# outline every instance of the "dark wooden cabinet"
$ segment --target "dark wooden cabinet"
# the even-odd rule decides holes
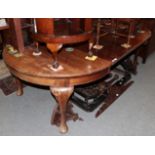
[[[23,35],[24,45],[28,45],[32,43],[32,39],[30,34],[33,30],[33,18],[21,18],[22,33]]]
[[[18,49],[23,47],[32,43],[32,41],[30,33],[32,31],[33,27],[33,19],[31,18],[25,18],[17,19],[13,18],[10,18],[6,19],[8,25],[6,26],[0,26],[0,58],[2,58],[2,52],[3,48],[6,44],[10,44],[17,48]],[[17,35],[17,33],[19,34],[21,35]],[[19,38],[17,37],[15,36],[19,36]],[[15,22],[18,21],[19,19],[19,22]]]
[[[155,19],[148,18],[146,19],[141,19],[142,27],[145,28],[149,29],[151,31],[152,35],[148,43],[147,47],[143,49],[140,53],[141,58],[142,56],[143,62],[144,63],[145,63],[148,57],[154,52],[155,52]]]
[[[0,25],[0,59],[2,59],[2,54],[4,42],[4,37],[3,33],[4,31],[9,29],[9,24],[8,26],[7,21],[5,18],[6,24],[7,25]],[[1,20],[3,20],[2,18]]]

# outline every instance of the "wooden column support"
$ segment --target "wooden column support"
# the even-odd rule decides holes
[[[12,37],[11,41],[14,47],[18,49],[20,51],[18,52],[23,52],[24,48],[24,44],[22,32],[22,28],[20,18],[10,18],[9,20],[10,30],[11,34],[9,35],[12,35],[11,39]]]
[[[60,107],[61,118],[60,119],[60,131],[61,133],[65,133],[69,130],[68,129],[66,122],[66,115],[65,117],[66,113],[65,115],[66,111],[66,106],[69,99],[69,98],[73,92],[74,88],[75,87],[52,87],[51,85],[50,90],[51,92],[55,97]]]
[[[22,80],[20,80],[17,78],[15,78],[17,86],[17,88],[16,95],[19,96],[23,95],[23,85],[21,81]]]

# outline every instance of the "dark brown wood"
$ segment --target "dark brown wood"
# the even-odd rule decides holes
[[[24,48],[24,43],[22,34],[22,30],[21,23],[19,18],[10,18],[9,21],[9,25],[11,33],[12,38],[11,40],[12,44],[15,48],[19,50],[19,52],[23,52]]]
[[[24,44],[25,46],[29,45],[33,43],[33,41],[30,34],[31,34],[32,31],[33,33],[34,27],[34,23],[33,25],[34,21],[33,18],[22,18],[21,21],[22,29]]]
[[[32,83],[41,85],[50,86],[50,89],[56,98],[60,106],[61,112],[61,120],[60,131],[62,132],[66,132],[67,128],[65,120],[65,111],[67,102],[72,92],[75,85],[78,85],[88,83],[101,78],[108,74],[109,72],[109,67],[111,66],[111,62],[107,61],[103,59],[99,58],[95,61],[84,60],[87,55],[87,54],[81,51],[76,49],[72,52],[71,53],[64,51],[63,49],[59,55],[59,61],[61,65],[62,65],[64,69],[60,71],[56,72],[50,69],[48,65],[50,65],[51,64],[52,56],[47,50],[46,48],[41,48],[43,55],[36,58],[32,54],[35,49],[31,48],[32,47],[27,47],[24,52],[22,56],[18,58],[13,55],[9,54],[7,50],[5,49],[3,54],[4,58],[5,61],[10,69],[11,73],[20,79]]]
[[[62,65],[64,69],[58,72],[52,71],[48,65],[50,65],[53,58],[52,56],[45,47],[39,49],[43,52],[42,56],[35,58],[32,54],[35,49],[30,47],[27,47],[23,53],[23,56],[18,58],[14,57],[14,56],[9,54],[5,49],[3,54],[5,62],[8,64],[11,69],[11,70],[15,75],[20,76],[26,80],[26,81],[42,85],[47,85],[45,86],[53,85],[53,84],[57,86],[68,85],[76,85],[81,84],[88,83],[92,81],[97,78],[99,79],[99,78],[103,76],[109,72],[109,66],[111,66],[111,62],[108,61],[103,59],[99,58],[95,61],[90,61],[85,59],[86,55],[88,54],[80,50],[74,49],[74,51],[72,52],[66,52],[64,48],[62,50],[58,57],[59,57],[59,61],[61,65]],[[32,64],[34,65],[29,65]]]
[[[149,49],[154,45],[151,45],[151,39],[149,39],[143,46],[143,47],[139,53],[139,56],[142,57],[142,63],[145,64],[148,57],[153,51]]]
[[[140,57],[142,57],[142,62],[145,63],[147,59],[155,50],[155,19],[149,18],[146,19],[141,19],[141,27],[142,29],[146,29],[146,28],[150,30],[152,34],[151,38],[150,39],[147,43],[146,45],[145,43],[144,50],[143,48],[139,54]]]
[[[37,41],[42,42],[53,43],[57,43],[70,44],[83,42],[90,39],[92,35],[91,36],[91,32],[87,32],[89,33],[85,33],[77,35],[65,36],[55,37],[53,36],[49,37],[45,35],[39,34],[32,34],[32,36],[34,39],[35,37]]]
[[[90,18],[86,18],[84,22],[85,22],[84,27],[85,25],[85,31],[87,32],[88,31],[92,31],[92,19]]]
[[[105,36],[100,38],[100,44],[105,46],[103,47],[104,48],[98,51],[93,49],[93,53],[99,57],[104,59],[107,60],[111,61],[113,65],[114,65],[119,62],[127,56],[133,53],[133,55],[136,49],[144,44],[145,44],[145,42],[149,40],[151,36],[151,32],[150,31],[146,29],[145,32],[146,33],[137,33],[134,38],[131,39],[130,42],[131,47],[129,48],[125,48],[121,46],[122,44],[126,42],[126,38],[122,37],[118,37],[118,38],[113,37],[110,33]],[[84,51],[84,52],[88,51],[88,48],[86,44],[81,44],[81,45],[77,47],[79,49]]]
[[[62,22],[61,23],[61,19],[59,19],[59,23],[54,20],[56,19],[52,18],[37,18],[36,21],[36,32],[32,34],[32,36],[35,40],[39,42],[43,42],[47,44],[48,49],[53,53],[54,58],[54,62],[52,63],[53,69],[58,70],[60,67],[57,57],[59,48],[62,45],[66,44],[70,44],[82,42],[90,40],[92,37],[92,19],[85,19],[84,25],[85,27],[82,33],[80,23],[80,18],[78,18],[72,19],[73,23],[68,22],[67,19]]]
[[[119,24],[123,24],[123,23],[128,25],[128,27],[129,33],[127,34],[134,35],[136,30],[136,25],[139,21],[141,19],[137,18],[118,18],[114,19],[116,20],[118,26],[116,27],[119,28]]]
[[[110,87],[109,90],[109,94],[107,98],[106,98],[104,102],[101,106],[97,112],[95,116],[96,118],[100,116],[113,102],[114,104],[114,101],[118,99],[125,91],[127,89],[133,84],[133,81],[131,81],[126,84],[121,86],[115,85],[115,84]]]
[[[46,35],[50,35],[54,34],[54,19],[52,18],[36,18],[37,33],[38,33]]]
[[[52,54],[53,52],[53,56],[54,60],[52,63],[52,67],[56,69],[58,69],[60,66],[57,59],[57,55],[58,51],[62,48],[62,44],[58,43],[60,44],[47,43],[47,47]]]
[[[88,42],[81,45],[73,45],[74,48],[73,52],[68,52],[63,48],[58,56],[59,62],[63,67],[63,70],[55,71],[51,70],[50,66],[53,59],[51,54],[46,47],[40,47],[41,52],[42,50],[42,55],[37,57],[33,56],[34,48],[30,47],[25,47],[20,57],[16,57],[14,54],[10,54],[5,48],[3,54],[4,59],[10,70],[13,75],[20,79],[31,83],[40,85],[49,86],[51,91],[56,98],[60,106],[61,115],[60,132],[67,132],[67,127],[65,117],[65,113],[67,102],[69,98],[73,91],[74,86],[89,83],[94,81],[100,79],[110,73],[110,68],[116,64],[127,56],[133,53],[135,49],[136,49],[147,41],[151,36],[151,32],[145,29],[145,33],[141,34],[139,33],[130,41],[131,47],[129,48],[124,48],[120,46],[127,38],[115,38],[109,34],[105,36],[100,38],[100,44],[104,44],[104,48],[99,51],[94,50],[93,53],[99,57],[94,61],[86,60],[85,58],[88,54]],[[86,41],[91,38],[91,33],[92,32],[83,35],[90,35],[86,37],[86,36],[72,35],[68,37],[61,36],[56,38],[50,37],[47,35],[42,35],[41,33],[41,38],[45,40],[39,40],[45,42],[50,40],[46,40],[50,38],[53,43],[59,42],[60,43],[73,43],[75,40],[76,44],[79,40]],[[36,41],[40,39],[37,35],[40,35],[40,34],[36,34]],[[71,42],[71,36],[74,41]],[[57,40],[54,42],[55,39],[59,39]],[[19,26],[17,23],[17,27]]]
[[[71,29],[77,31],[79,30],[80,26],[80,18],[74,18],[70,20],[74,23],[71,25]]]
[[[9,29],[9,28],[8,24],[7,26],[0,26],[0,31],[3,30]]]
[[[41,42],[50,43],[57,43],[68,44],[77,43],[89,40],[91,38],[92,28],[92,23],[91,19],[85,19],[84,22],[85,30],[84,28],[83,32],[80,26],[80,19],[78,18],[73,20],[73,26],[75,26],[75,30],[74,28],[73,30],[70,23],[66,24],[62,22],[62,23],[56,25],[57,27],[54,26],[56,21],[54,20],[56,19],[48,18],[44,18],[40,19],[36,19],[37,25],[37,34],[32,34],[32,37],[36,40]],[[45,23],[47,24],[44,24]]]
[[[7,45],[5,44],[10,44],[14,46],[15,48],[19,50],[23,50],[24,46],[24,44],[27,45],[31,43],[32,41],[29,35],[30,33],[31,30],[32,32],[33,26],[32,19],[28,18],[29,19],[24,18],[20,19],[10,18],[8,18],[6,19],[8,26],[6,26],[6,27],[1,29],[3,42],[3,46]]]

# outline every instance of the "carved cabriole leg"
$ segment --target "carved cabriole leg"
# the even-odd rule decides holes
[[[17,94],[17,96],[21,96],[23,93],[23,85],[21,81],[22,80],[20,80],[17,78],[15,78],[17,86],[16,96]]]
[[[66,110],[66,106],[69,99],[69,98],[73,92],[74,87],[50,87],[50,90],[51,92],[55,97],[60,107],[61,118],[60,123],[60,131],[61,133],[65,133],[69,130],[68,129],[66,122],[66,115],[65,117]]]

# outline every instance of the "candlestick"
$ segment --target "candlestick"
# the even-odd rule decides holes
[[[36,20],[34,17],[34,32],[37,33],[37,29]]]
[[[35,51],[33,53],[34,56],[38,56],[42,54],[42,53],[39,49],[39,44],[36,40],[34,44],[35,44]],[[34,30],[35,34],[37,34],[37,30],[36,19],[34,17]]]
[[[101,19],[98,19],[97,24],[97,29],[96,40],[96,44],[92,47],[95,49],[99,50],[103,48],[103,47],[104,46],[99,44],[100,35],[101,23]]]

